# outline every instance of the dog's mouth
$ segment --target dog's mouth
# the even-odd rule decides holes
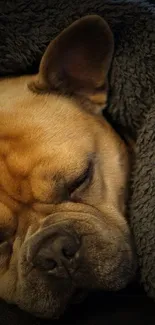
[[[71,299],[70,304],[79,304],[83,302],[87,297],[88,295],[88,291],[80,288],[78,290],[78,287],[72,296]]]
[[[61,314],[61,309],[72,304],[77,304],[82,302],[91,290],[119,290],[126,286],[131,280],[134,275],[135,270],[133,253],[130,241],[130,234],[126,228],[124,232],[117,227],[113,228],[106,224],[105,227],[100,215],[96,209],[86,212],[86,208],[85,211],[69,211],[63,210],[48,217],[45,222],[38,231],[30,236],[23,245],[21,253],[21,260],[19,261],[20,279],[20,286],[22,293],[22,300],[27,299],[25,296],[25,289],[32,297],[32,288],[34,297],[33,296],[34,306],[27,308],[31,313],[31,307],[34,307],[35,312],[32,312],[40,317],[46,317],[45,309],[48,309],[47,316],[54,317],[55,314]],[[39,310],[39,301],[36,301],[40,295],[42,291],[46,299],[45,307],[43,311]],[[50,311],[55,303],[57,304],[54,311]]]

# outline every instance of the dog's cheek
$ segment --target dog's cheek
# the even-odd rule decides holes
[[[64,311],[69,302],[70,298],[72,295],[72,287],[68,285],[67,286],[62,282],[59,286],[53,278],[49,279],[42,277],[36,272],[30,272],[28,276],[21,279],[18,285],[18,293],[16,299],[16,304],[21,308],[33,314],[42,318],[58,318]]]
[[[17,281],[17,273],[15,265],[9,266],[10,258],[9,260],[8,258],[7,263],[5,259],[2,269],[0,264],[1,271],[0,274],[0,298],[4,300],[9,303],[15,303],[15,296]],[[0,258],[0,262],[2,261]],[[5,267],[4,265],[5,263]]]
[[[0,275],[1,273],[3,274],[8,270],[9,266],[9,262],[11,258],[12,252],[12,245],[10,244],[11,243],[5,242],[0,245]]]
[[[123,288],[130,280],[134,275],[134,263],[132,250],[129,242],[121,232],[117,229],[110,230],[106,232],[106,229],[102,228],[101,223],[97,230],[94,224],[94,232],[90,234],[88,228],[85,236],[83,236],[82,241],[82,250],[81,267],[78,271],[76,275],[76,282],[79,286],[82,284],[87,288],[109,290],[117,290]]]

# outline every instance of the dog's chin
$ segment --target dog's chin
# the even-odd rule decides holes
[[[68,308],[73,305],[77,305],[83,303],[87,297],[88,295],[88,291],[82,289],[78,289],[76,290],[75,290],[74,294],[72,294],[70,295],[70,299],[68,299],[68,303],[66,303],[66,305],[61,306],[55,310],[53,310],[53,306],[50,307],[48,311],[47,309],[40,311],[36,311],[30,310],[29,312],[35,316],[36,317],[44,319],[59,319],[64,313],[67,309]]]
[[[130,262],[127,257],[126,259],[121,260],[117,268],[105,275],[101,272],[100,267],[96,266],[96,270],[100,270],[94,274],[95,267],[91,267],[89,272],[87,268],[85,271],[77,272],[73,278],[68,281],[63,280],[55,285],[55,282],[53,278],[47,282],[37,276],[34,276],[30,278],[25,280],[21,285],[20,295],[20,299],[17,303],[20,308],[32,314],[37,317],[41,318],[50,319],[57,319],[61,317],[71,304],[78,304],[84,301],[88,294],[92,291],[118,291],[126,287],[133,279],[135,272],[135,264]]]
[[[61,317],[64,313],[67,308],[71,303],[72,298],[73,294],[72,292],[66,294],[65,295],[63,291],[61,295],[59,292],[59,296],[55,297],[52,292],[48,290],[44,291],[40,290],[38,290],[37,294],[30,292],[25,292],[25,290],[21,292],[20,293],[20,299],[19,296],[16,302],[16,303],[19,308],[31,314],[36,317],[46,319],[57,319]],[[29,295],[29,300],[28,298]]]
[[[102,287],[98,287],[97,290],[95,285],[93,286],[92,284],[92,289],[76,289],[73,294],[73,292],[67,293],[67,297],[63,292],[55,299],[53,296],[52,292],[46,291],[46,293],[42,292],[38,293],[38,297],[36,297],[35,302],[34,302],[30,304],[30,299],[32,302],[31,296],[31,292],[29,301],[25,301],[25,297],[21,297],[23,298],[17,302],[17,304],[20,308],[21,309],[33,315],[38,318],[47,319],[59,319],[65,312],[70,306],[79,304],[84,302],[84,301],[87,297],[91,291],[110,291],[110,292],[114,291],[118,291],[124,288],[130,281],[126,280],[122,280],[117,278],[117,284],[116,282],[112,284],[109,283],[109,287],[106,287],[104,290]]]

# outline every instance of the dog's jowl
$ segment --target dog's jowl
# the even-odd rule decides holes
[[[54,40],[50,43],[41,61],[38,75],[1,79],[0,84],[0,298],[17,305],[21,308],[42,317],[58,317],[72,300],[78,290],[88,291],[92,289],[115,290],[121,289],[131,280],[135,270],[135,264],[130,231],[125,214],[125,200],[129,169],[127,151],[123,142],[108,123],[103,118],[101,113],[106,104],[108,87],[108,74],[113,54],[114,45],[112,33],[104,20],[97,16],[88,16],[79,20],[66,29]]]

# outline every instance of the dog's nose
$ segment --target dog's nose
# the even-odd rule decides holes
[[[74,271],[76,267],[79,257],[80,243],[78,239],[70,235],[58,235],[57,233],[57,235],[44,241],[36,254],[33,259],[33,263],[35,267],[49,275],[53,275],[61,277],[68,276],[68,273]]]

